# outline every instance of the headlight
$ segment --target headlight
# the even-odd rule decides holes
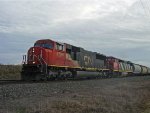
[[[32,52],[34,52],[34,48],[33,47]]]

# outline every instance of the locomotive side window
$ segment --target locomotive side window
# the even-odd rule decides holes
[[[64,49],[64,45],[57,43],[56,48],[58,50],[63,51]]]
[[[66,49],[66,52],[70,54],[71,54],[71,49]]]

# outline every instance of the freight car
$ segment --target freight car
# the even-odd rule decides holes
[[[144,66],[134,64],[128,61],[121,60],[114,57],[108,57],[105,55],[95,52],[88,51],[82,48],[71,45],[70,44],[57,42],[49,39],[42,39],[44,40],[39,40],[35,42],[34,46],[29,49],[26,57],[26,55],[23,56],[23,65],[21,75],[22,80],[39,80],[60,79],[72,78],[81,77],[103,77],[122,76],[126,76],[132,74],[146,74],[150,73],[150,69]]]
[[[142,73],[142,69],[140,65],[138,64],[132,64],[133,70],[133,74],[136,75],[140,75]]]
[[[150,68],[148,67],[147,66],[148,73],[146,74],[150,74]]]
[[[146,75],[148,72],[148,68],[146,66],[142,66],[141,64],[141,68],[142,72],[141,70],[142,75]]]

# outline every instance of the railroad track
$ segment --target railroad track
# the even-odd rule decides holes
[[[12,84],[23,83],[23,81],[19,80],[0,80],[0,85]]]
[[[15,84],[27,84],[40,83],[47,83],[52,81],[29,81],[15,80],[0,80],[0,85],[4,85]],[[54,82],[53,80],[52,82]],[[59,81],[60,81],[60,80],[59,79]]]
[[[39,83],[46,83],[50,82],[48,83],[53,82],[60,82],[73,81],[81,81],[88,80],[97,79],[101,79],[99,78],[91,77],[93,78],[72,78],[62,79],[60,78],[55,80],[41,81],[30,81],[16,80],[0,80],[0,85],[14,84],[26,84]]]
[[[74,78],[69,78],[64,80],[63,78],[63,80],[61,79],[52,80],[44,81],[29,81],[15,80],[0,80],[0,85],[15,84],[26,84],[41,83],[46,83],[55,82],[59,82],[74,81],[82,81],[86,80],[101,79],[109,79],[105,77],[93,77],[91,78],[78,78],[72,79]],[[110,77],[113,78],[117,78],[132,77],[139,77],[137,76],[123,76],[121,77]],[[150,76],[149,74],[148,76]]]
[[[56,82],[60,82],[73,81],[81,81],[86,80],[88,79],[79,78],[81,79],[77,78],[79,79],[74,79],[60,80],[61,79],[56,80],[42,81],[29,81],[15,80],[0,80],[0,85],[4,85],[15,84],[27,84],[40,83],[45,83]],[[91,78],[91,80],[92,80],[92,79]]]

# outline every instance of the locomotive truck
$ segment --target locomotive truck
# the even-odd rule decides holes
[[[150,68],[137,64],[132,63],[132,62],[119,59],[111,56],[107,56],[103,54],[86,50],[80,47],[79,47],[65,43],[58,42],[48,39],[44,39],[40,40],[37,40],[34,44],[34,46],[29,49],[27,53],[27,55],[23,55],[23,63],[21,75],[21,79],[24,80],[48,80],[74,78],[81,77],[85,78],[96,77],[106,77],[125,76],[142,75],[146,75],[150,73]]]

